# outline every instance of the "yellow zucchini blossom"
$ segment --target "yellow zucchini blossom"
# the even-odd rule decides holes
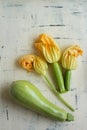
[[[47,65],[46,61],[41,58],[37,56],[35,56],[35,59],[33,65],[34,68],[37,73],[44,75],[46,74],[46,70],[48,69],[48,65]]]
[[[83,54],[83,52],[81,48],[79,48],[81,47],[77,45],[73,45],[69,47],[70,48],[65,49],[64,53],[63,51],[62,60],[62,66],[66,69],[73,70],[77,68],[77,57]]]
[[[46,73],[46,69],[47,71],[48,66],[45,60],[44,60],[38,56],[34,55],[28,55],[30,54],[26,55],[25,55],[20,58],[19,61],[20,66],[28,71],[32,71],[33,69],[40,74],[45,75]]]
[[[61,53],[59,46],[57,44],[52,37],[46,34],[41,34],[37,40],[36,41],[35,46],[43,55],[44,56],[48,63],[52,63],[56,62],[60,59]]]

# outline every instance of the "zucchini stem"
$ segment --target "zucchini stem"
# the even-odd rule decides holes
[[[71,78],[71,70],[66,70],[64,78],[65,89],[68,91],[70,90],[70,86]]]
[[[54,93],[55,95],[56,93],[56,95],[64,105],[70,109],[70,110],[75,111],[75,109],[67,102],[66,102],[59,92],[55,89],[55,87],[51,82],[45,74],[44,77],[44,78],[48,84],[50,88]]]
[[[56,62],[51,64],[53,69],[56,81],[58,85],[58,88],[61,93],[64,93],[65,91],[64,82],[62,73],[59,63]]]

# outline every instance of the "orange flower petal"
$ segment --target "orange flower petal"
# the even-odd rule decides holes
[[[33,67],[33,64],[35,57],[34,55],[24,55],[24,56],[20,58],[19,63],[21,66],[22,67],[28,71],[32,71]]]

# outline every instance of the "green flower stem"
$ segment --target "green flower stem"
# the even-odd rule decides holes
[[[55,95],[56,93],[56,95],[64,105],[68,107],[70,110],[75,111],[75,110],[69,103],[65,101],[61,95],[55,88],[55,87],[47,77],[48,76],[44,75],[43,76],[47,82],[50,88],[54,93]]]
[[[62,72],[60,66],[58,62],[53,63],[51,64],[53,69],[56,81],[58,85],[59,91],[62,93],[66,92],[65,91],[64,82]]]
[[[68,92],[70,89],[71,76],[71,70],[66,70],[64,78],[65,88]]]

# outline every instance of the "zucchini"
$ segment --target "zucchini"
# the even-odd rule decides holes
[[[24,106],[43,115],[49,117],[50,117],[57,120],[64,121],[72,121],[74,120],[74,116],[72,114],[68,113],[63,109],[62,109],[54,104],[44,97],[37,87],[36,87],[31,83],[25,80],[16,80],[18,81],[14,81],[11,85],[10,90],[11,95],[19,102]]]

